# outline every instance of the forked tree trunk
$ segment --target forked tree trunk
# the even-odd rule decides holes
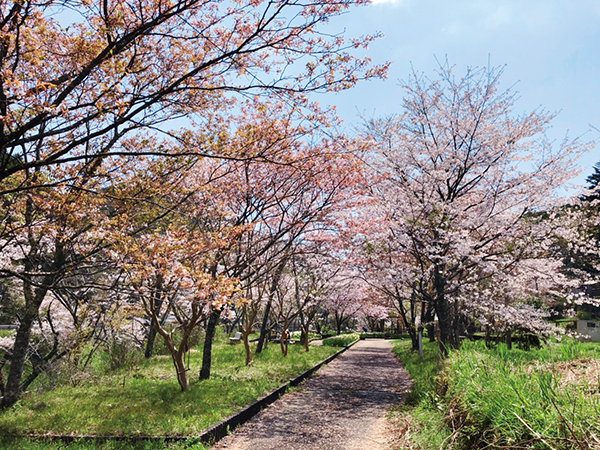
[[[288,353],[288,344],[289,338],[285,339],[283,335],[280,338],[280,345],[283,356],[286,357]]]
[[[280,345],[283,356],[286,357],[288,353],[288,345],[290,337],[289,328],[288,330],[289,324],[287,318],[284,322],[283,330],[280,337]]]
[[[176,369],[177,375],[177,379],[182,391],[186,391],[190,389],[189,379],[185,365],[185,353],[184,351],[185,345],[182,344],[182,348],[172,354],[173,363]]]
[[[257,343],[256,353],[259,354],[263,349],[263,347],[266,347],[265,340],[267,336],[268,331],[268,323],[271,307],[272,301],[275,294],[281,277],[284,269],[287,262],[287,257],[284,258],[279,265],[273,277],[269,292],[269,296],[264,315],[261,327],[261,330],[258,345]]]

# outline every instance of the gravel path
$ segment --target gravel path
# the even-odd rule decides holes
[[[388,450],[387,409],[402,401],[406,392],[410,389],[410,379],[398,360],[392,353],[390,342],[382,340],[365,340],[359,342],[328,365],[318,371],[315,376],[299,385],[298,391],[287,394],[267,408],[250,421],[216,444],[212,449],[247,450]]]

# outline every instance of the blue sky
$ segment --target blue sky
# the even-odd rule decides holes
[[[583,136],[584,140],[600,140],[600,131],[590,131],[590,125],[600,129],[600,0],[471,0],[375,0],[374,4],[354,9],[331,22],[327,31],[344,33],[350,38],[381,31],[385,37],[373,43],[366,53],[376,62],[393,62],[387,81],[365,81],[352,90],[320,99],[323,103],[335,104],[348,126],[359,123],[358,114],[377,117],[399,111],[403,93],[398,86],[398,80],[407,79],[412,64],[416,70],[431,75],[438,66],[436,60],[449,60],[461,75],[467,66],[486,66],[489,59],[492,66],[506,65],[502,79],[502,87],[514,86],[520,97],[514,107],[517,114],[541,107],[558,114],[549,133],[550,138],[560,141],[568,130],[570,137]],[[600,146],[581,159],[583,172],[575,181],[582,184],[600,158]]]

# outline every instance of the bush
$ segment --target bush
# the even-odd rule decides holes
[[[409,337],[409,335],[407,334],[384,333],[381,332],[373,332],[369,333],[361,333],[360,335],[360,339],[374,338],[389,339],[404,339]]]
[[[341,335],[329,338],[323,340],[323,345],[327,346],[338,347],[344,347],[349,345],[361,337],[357,334],[347,334],[345,335]]]

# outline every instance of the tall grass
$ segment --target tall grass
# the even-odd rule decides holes
[[[496,447],[509,446],[526,446],[530,448],[587,448],[587,444],[600,435],[599,380],[593,386],[587,381],[575,384],[561,382],[568,365],[558,363],[593,356],[600,358],[600,348],[571,341],[566,343],[529,351],[509,350],[502,344],[491,350],[480,344],[468,343],[462,349],[451,354],[448,367],[443,375],[445,395],[448,407],[446,420],[452,426],[456,439],[471,447],[488,446]]]
[[[465,342],[460,351],[453,351],[437,372],[438,365],[436,345],[425,345],[425,357],[422,361],[415,353],[411,353],[407,344],[396,345],[395,351],[402,359],[416,383],[409,400],[410,412],[422,430],[413,436],[413,442],[417,448],[449,448],[460,449],[483,448],[538,448],[571,449],[598,448],[600,444],[600,379],[572,375],[590,373],[600,355],[600,346],[596,344],[582,344],[572,339],[528,351],[516,349],[510,350],[503,344],[489,350],[482,342]]]
[[[406,399],[404,405],[393,413],[397,415],[403,416],[413,423],[412,427],[415,431],[407,439],[415,448],[424,449],[438,449],[452,432],[444,421],[445,411],[445,405],[435,386],[438,381],[438,369],[442,362],[438,353],[437,343],[423,343],[423,359],[418,353],[411,350],[412,344],[410,340],[405,340],[396,343],[393,349],[394,353],[400,358],[413,381],[413,387]]]

